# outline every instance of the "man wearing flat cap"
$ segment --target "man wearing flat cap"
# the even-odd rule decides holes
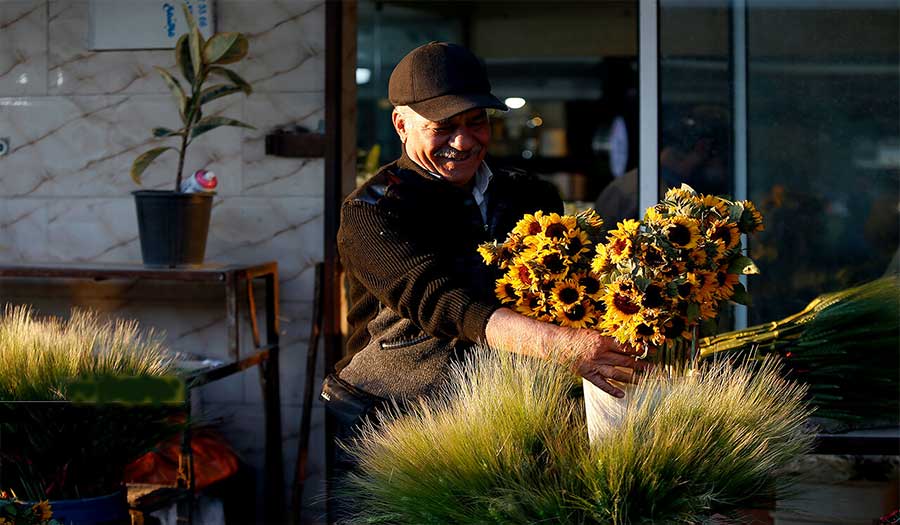
[[[528,318],[500,305],[494,294],[495,270],[485,265],[476,251],[481,242],[505,238],[523,215],[537,211],[562,213],[562,202],[553,186],[523,173],[486,165],[485,160],[491,133],[487,109],[508,110],[492,93],[483,63],[467,49],[451,43],[432,42],[410,51],[393,70],[389,85],[393,125],[403,145],[403,156],[382,168],[343,202],[337,247],[350,284],[348,357],[337,365],[338,373],[327,379],[323,395],[329,408],[345,424],[353,425],[379,400],[393,398],[402,401],[428,395],[443,380],[450,363],[475,344],[536,356],[570,360],[578,373],[614,396],[623,394],[606,380],[631,381],[635,368],[634,349],[620,347],[594,330],[565,328]],[[359,410],[348,409],[339,399],[360,396]]]

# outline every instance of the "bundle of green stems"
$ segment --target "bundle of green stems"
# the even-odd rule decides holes
[[[897,363],[900,350],[900,281],[897,276],[889,276],[852,288],[819,296],[800,312],[780,320],[702,339],[699,343],[701,360],[741,357],[755,358],[774,354],[782,357],[785,375],[805,382],[809,388],[808,395],[818,417],[851,422],[872,422],[897,423],[900,412],[900,370]]]

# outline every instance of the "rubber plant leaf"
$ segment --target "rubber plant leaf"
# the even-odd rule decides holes
[[[177,65],[185,79],[189,84],[193,85],[195,79],[188,35],[184,34],[179,39],[175,47],[176,61]]]
[[[213,116],[202,118],[192,129],[191,136],[192,139],[219,127],[226,126],[242,127],[249,129],[255,129],[255,127],[237,120],[225,117]]]
[[[183,134],[182,132],[162,127],[153,128],[152,133],[154,137],[159,138],[174,136],[179,136]]]
[[[186,106],[187,108],[187,98],[183,89],[181,86],[179,81],[175,78],[166,70],[157,66],[153,66],[162,77],[173,96],[176,100],[182,120],[183,122],[187,123]]]
[[[202,105],[214,100],[236,93],[244,91],[238,86],[232,85],[220,84],[205,89],[201,92],[200,103]]]
[[[247,54],[249,46],[248,40],[244,35],[234,32],[218,33],[212,37],[206,43],[203,49],[203,59],[206,64],[228,64],[237,62],[244,58]]]
[[[189,34],[189,44],[192,67],[195,78],[200,78],[203,66],[202,53],[204,44],[203,39],[195,20],[186,4],[182,4],[182,8],[186,19],[190,29]]]
[[[172,147],[160,147],[149,150],[135,159],[130,170],[130,176],[136,184],[141,185],[141,176],[148,166],[158,157],[167,150],[176,150]]]
[[[251,94],[253,90],[251,85],[234,71],[223,67],[215,66],[209,68],[208,73],[221,76],[229,80],[244,91],[247,96]]]

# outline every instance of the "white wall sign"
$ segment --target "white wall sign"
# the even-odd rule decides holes
[[[173,48],[179,36],[187,31],[187,24],[181,8],[182,2],[188,5],[206,39],[215,32],[215,17],[214,0],[90,0],[89,48],[93,50],[154,49],[169,49]]]

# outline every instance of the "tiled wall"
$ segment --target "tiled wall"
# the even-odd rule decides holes
[[[150,131],[153,126],[178,126],[177,112],[153,65],[173,66],[171,51],[89,51],[87,46],[89,2],[85,0],[0,0],[0,137],[10,138],[11,153],[0,159],[0,262],[106,262],[137,261],[141,258],[128,169],[134,157],[151,146]],[[281,159],[265,155],[263,136],[277,126],[298,124],[314,130],[324,118],[324,0],[219,0],[216,7],[219,31],[242,31],[250,37],[250,57],[234,67],[256,87],[252,97],[231,96],[208,111],[241,119],[256,126],[257,130],[219,129],[198,140],[189,151],[186,172],[204,167],[218,173],[220,184],[213,211],[206,260],[218,262],[254,262],[277,259],[280,269],[282,321],[282,391],[286,482],[290,487],[296,454],[297,433],[313,287],[314,264],[322,258],[323,159]],[[221,291],[214,287],[185,288],[172,285],[123,283],[58,283],[30,282],[0,282],[2,301],[33,304],[43,313],[65,313],[74,305],[88,306],[114,316],[131,317],[165,332],[170,345],[177,350],[226,356]],[[223,417],[229,439],[248,462],[261,468],[263,438],[257,373],[254,369],[201,390],[204,413]],[[166,189],[174,185],[174,156],[164,157],[145,174],[145,187]],[[318,480],[319,453],[312,452],[312,476]]]

